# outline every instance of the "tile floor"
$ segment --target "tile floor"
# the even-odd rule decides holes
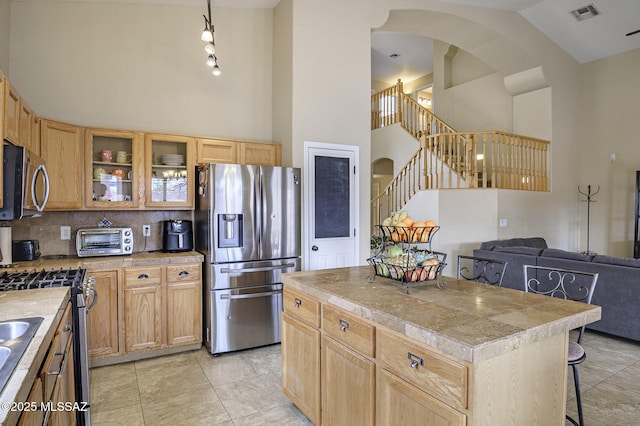
[[[285,398],[280,389],[280,345],[271,346],[212,357],[204,349],[175,355],[91,369],[92,424],[96,426],[109,425],[243,425],[311,425],[305,416]],[[601,425],[625,425],[638,424],[640,412],[640,343],[627,341],[587,330],[583,342],[588,358],[579,368],[586,424],[590,426]],[[567,412],[577,418],[572,375],[569,368]]]

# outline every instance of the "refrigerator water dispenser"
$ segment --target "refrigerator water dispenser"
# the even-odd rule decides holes
[[[242,234],[243,236],[243,214],[218,214],[218,248],[233,248],[242,247],[243,243]]]

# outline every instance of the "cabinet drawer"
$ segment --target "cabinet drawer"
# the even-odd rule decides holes
[[[183,265],[177,265],[167,266],[166,270],[167,272],[167,282],[197,281],[201,281],[201,276],[202,264],[185,264]]]
[[[143,267],[125,268],[125,287],[144,286],[155,284],[160,284],[162,279],[162,269],[159,267],[155,268]]]
[[[293,316],[315,327],[320,327],[320,305],[319,301],[290,289],[285,288],[283,294],[283,307],[284,311],[289,313]]]
[[[329,305],[323,305],[322,312],[322,330],[336,340],[371,358],[375,358],[375,327],[359,318],[349,314],[339,309]]]
[[[467,408],[467,390],[468,370],[466,366],[449,359],[422,345],[409,341],[404,338],[381,331],[378,336],[379,342],[379,350],[378,357],[381,367],[393,373],[419,388],[445,402],[453,404],[458,407]]]

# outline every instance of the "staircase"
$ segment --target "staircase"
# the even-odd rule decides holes
[[[498,131],[459,132],[403,92],[402,83],[399,79],[396,85],[374,94],[371,98],[372,130],[399,123],[409,133],[419,141],[420,147],[384,190],[372,200],[373,223],[381,223],[384,214],[401,209],[418,191],[430,189],[493,188],[541,191],[548,191],[548,179],[547,154],[549,141]]]

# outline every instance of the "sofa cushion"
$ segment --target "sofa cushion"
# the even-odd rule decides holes
[[[493,251],[497,252],[501,252],[521,254],[536,256],[539,256],[543,249],[539,248],[522,246],[515,246],[513,247],[496,247]]]
[[[611,256],[601,255],[597,255],[591,260],[595,263],[598,263],[614,265],[631,267],[640,268],[640,259],[624,258]]]
[[[548,247],[545,239],[540,237],[532,237],[528,238],[515,238],[503,240],[496,240],[484,242],[481,244],[480,249],[485,250],[493,250],[498,247],[532,247],[537,248],[544,249]]]
[[[541,256],[544,257],[552,257],[573,260],[589,262],[593,259],[593,255],[587,255],[580,253],[574,252],[558,249],[547,248],[542,251]]]

